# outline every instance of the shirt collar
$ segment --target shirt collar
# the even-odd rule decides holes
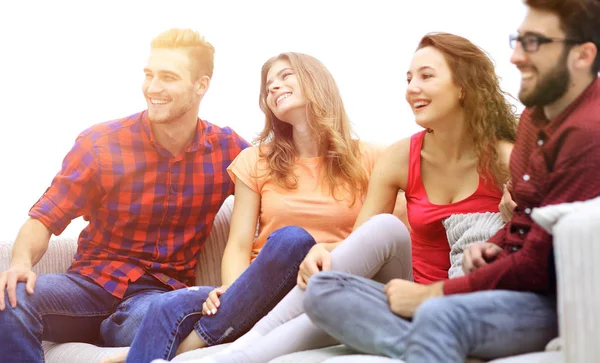
[[[203,146],[210,152],[211,146],[207,139],[206,134],[208,132],[210,132],[210,125],[205,121],[199,118],[197,120],[196,133],[192,142],[186,151],[191,153],[196,152]],[[144,132],[152,144],[153,145],[158,148],[163,149],[157,142],[153,131],[149,121],[147,111],[144,111],[141,116],[141,121]]]
[[[532,107],[531,114],[531,122],[539,128],[543,129],[544,133],[549,137],[560,126],[565,119],[587,99],[589,95],[595,92],[600,86],[599,78],[597,77],[581,94],[558,115],[551,120],[547,119],[543,111],[543,107],[538,106]]]

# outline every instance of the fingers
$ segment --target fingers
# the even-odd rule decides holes
[[[512,200],[512,196],[510,191],[508,187],[507,188],[507,184],[503,184],[503,189],[502,187],[503,192],[502,199],[505,200]]]
[[[33,272],[32,271],[29,275],[29,276],[27,279],[26,290],[28,294],[32,294],[34,293],[34,289],[37,279],[37,274]]]
[[[305,284],[312,275],[318,273],[319,269],[317,265],[317,262],[311,258],[307,257],[301,264],[299,270],[299,277],[300,275]]]
[[[327,271],[331,270],[331,255],[328,253],[324,253],[321,258],[321,270],[323,271]]]
[[[502,219],[505,223],[509,221],[512,215],[512,214],[505,205],[502,200],[501,203],[498,205],[501,216]]]
[[[490,243],[483,251],[483,256],[487,262],[495,258],[502,250],[503,249],[498,246]]]
[[[217,311],[216,307],[213,304],[208,297],[207,300],[203,303],[202,307],[202,311],[203,315],[208,316],[214,315]]]
[[[471,258],[472,264],[474,269],[478,268],[487,264],[482,254],[482,247],[484,247],[480,244],[474,245],[474,248],[471,249]]]
[[[504,222],[508,222],[512,217],[513,212],[517,204],[513,201],[511,193],[512,188],[512,184],[510,183],[508,184],[504,184],[502,190],[503,188],[503,193],[501,201],[499,205],[499,209],[502,218]]]
[[[7,278],[7,274],[5,271],[4,273],[0,273],[0,311],[1,311],[5,310],[6,306],[5,305],[5,290]]]
[[[468,248],[464,251],[463,258],[463,263],[462,268],[464,273],[466,274],[470,273],[473,269],[472,260],[471,255],[470,248]]]
[[[307,259],[305,267],[306,271],[306,273],[308,276],[309,277],[319,272],[319,264],[317,260],[311,259],[309,260]]]
[[[8,272],[7,274],[7,278],[6,287],[10,306],[14,308],[17,306],[16,289],[17,279],[17,275],[13,272]]]
[[[485,260],[482,255],[482,250],[486,247],[482,244],[478,243],[477,244],[473,244],[468,247],[465,251],[463,257],[463,271],[467,274],[474,271],[478,268],[487,264]]]
[[[305,290],[306,288],[306,282],[301,274],[299,273],[297,277],[297,284],[301,289]]]
[[[218,308],[220,305],[219,295],[222,294],[222,293],[220,289],[213,289],[209,294],[208,298],[214,307],[214,308]],[[216,311],[212,312],[215,313]]]

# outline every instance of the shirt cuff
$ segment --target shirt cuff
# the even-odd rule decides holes
[[[463,276],[444,281],[443,291],[444,295],[458,294],[463,293],[467,293],[472,292],[471,283],[470,285],[469,276]]]
[[[53,234],[57,236],[61,234],[71,221],[48,197],[44,196],[30,209],[28,214],[30,217],[39,221],[50,230]]]

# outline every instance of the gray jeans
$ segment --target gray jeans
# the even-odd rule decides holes
[[[340,341],[361,352],[404,360],[409,363],[432,362],[463,362],[467,356],[481,358],[486,360],[541,350],[553,338],[557,336],[556,299],[532,293],[497,290],[447,296],[426,300],[418,309],[412,321],[405,320],[391,312],[383,284],[365,278],[337,272],[322,272],[312,278],[305,295],[304,305],[306,313],[315,324]]]

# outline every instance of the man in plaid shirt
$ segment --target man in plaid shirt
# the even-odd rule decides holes
[[[214,48],[193,30],[170,29],[153,40],[142,89],[148,105],[148,110],[124,118],[96,125],[80,134],[51,185],[29,212],[30,219],[22,226],[16,240],[9,270],[0,274],[0,356],[10,362],[43,362],[42,339],[57,342],[83,341],[112,346],[125,346],[130,344],[150,302],[157,295],[193,284],[197,256],[210,231],[215,216],[225,198],[233,193],[233,184],[226,171],[228,164],[249,144],[230,129],[218,127],[198,118],[200,103],[209,86],[213,70]],[[32,269],[46,251],[51,234],[59,235],[73,219],[83,215],[89,222],[80,235],[74,261],[67,273],[36,276]]]

